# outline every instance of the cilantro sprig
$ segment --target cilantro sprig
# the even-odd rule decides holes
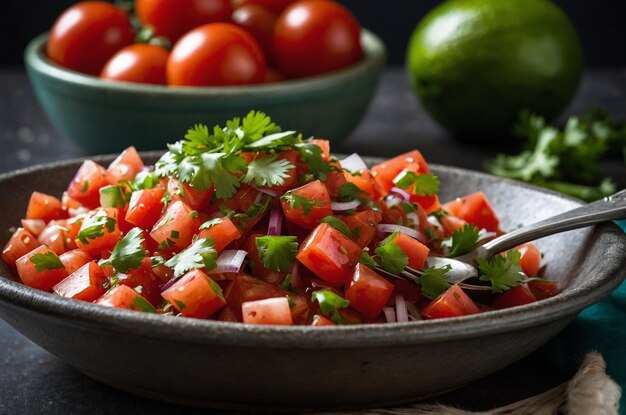
[[[342,297],[327,289],[322,289],[311,293],[311,297],[312,301],[318,301],[320,309],[323,315],[330,318],[330,320],[337,324],[345,324],[345,321],[339,312],[340,309],[347,308],[350,304],[349,300]]]
[[[288,202],[291,208],[295,210],[301,208],[304,215],[309,215],[313,207],[317,206],[321,206],[324,204],[322,201],[310,200],[305,197],[292,192],[293,191],[289,191],[281,196],[281,200]]]
[[[432,299],[436,298],[452,286],[451,285],[448,280],[448,272],[452,269],[450,265],[446,265],[438,268],[433,267],[429,267],[425,269],[419,279],[419,283],[421,286],[421,293],[428,298]]]
[[[332,216],[327,216],[321,219],[320,223],[324,223],[328,224],[339,231],[343,234],[349,238],[352,238],[353,233],[347,225],[340,219],[336,217],[331,215]]]
[[[130,230],[115,246],[111,252],[111,255],[108,259],[100,261],[99,265],[104,266],[110,264],[117,272],[124,273],[128,273],[130,270],[139,268],[141,266],[143,259],[147,256],[147,252],[143,245],[144,243],[143,231],[139,228],[135,227]]]
[[[210,270],[216,267],[217,252],[214,247],[214,243],[212,239],[208,238],[202,238],[197,240],[191,245],[165,262],[165,266],[172,268],[174,271],[174,278],[178,278],[187,272],[193,269],[199,269],[204,268]]]
[[[415,195],[422,196],[431,196],[438,193],[440,184],[439,179],[436,175],[430,173],[420,174],[410,171],[402,171],[393,181],[395,185],[402,189],[408,190],[412,191]]]
[[[296,236],[265,236],[261,237],[257,237],[255,242],[259,253],[259,256],[265,268],[280,272],[289,269],[295,260],[298,249],[298,244]]]
[[[395,240],[400,233],[396,231],[386,238],[380,246],[376,248],[375,252],[383,269],[393,274],[400,274],[408,265],[408,256],[399,246]]]
[[[477,247],[480,234],[479,228],[472,224],[465,224],[462,228],[453,232],[451,239],[444,241],[445,242],[450,242],[450,250],[447,257],[452,258],[464,255],[472,251]]]
[[[60,269],[64,268],[64,265],[56,254],[52,252],[48,252],[43,254],[35,254],[30,257],[29,261],[34,264],[37,272],[43,272],[49,270]]]
[[[116,220],[108,216],[105,210],[98,210],[95,214],[84,219],[83,223],[76,239],[85,244],[89,244],[89,240],[93,240],[104,235],[105,229],[108,233],[112,233],[115,229],[116,224]]]
[[[479,271],[479,279],[483,281],[491,282],[492,292],[499,293],[524,283],[525,277],[519,264],[521,257],[521,253],[516,250],[512,249],[507,252],[505,256],[501,255],[496,255],[488,258],[480,257],[476,261]]]
[[[247,184],[253,183],[254,182],[256,186],[265,187],[279,186],[284,184],[285,179],[289,177],[288,173],[294,166],[288,161],[283,159],[279,160],[276,159],[277,155],[272,155],[272,156],[257,158],[249,163],[247,172],[242,181]]]

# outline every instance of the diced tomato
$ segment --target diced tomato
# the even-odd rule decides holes
[[[67,191],[66,191],[64,192],[63,192],[61,201],[63,210],[64,210],[69,213],[70,213],[70,209],[75,210],[80,208],[83,207],[81,203],[74,199],[70,197]]]
[[[219,321],[230,322],[238,322],[237,316],[235,314],[229,307],[225,307],[220,314],[218,318]]]
[[[10,265],[14,265],[18,258],[32,251],[41,245],[33,234],[22,228],[18,228],[13,234],[3,249],[2,256],[5,262]]]
[[[359,175],[353,175],[347,172],[343,172],[347,181],[353,184],[365,192],[362,196],[367,199],[372,200],[380,197],[381,193],[382,193],[380,188],[370,170],[363,170]]]
[[[73,249],[62,254],[59,257],[69,275],[85,265],[86,264],[91,261],[91,256],[83,250],[79,249]]]
[[[149,301],[152,305],[156,307],[162,302],[160,290],[161,281],[159,277],[152,272],[151,262],[149,258],[144,258],[142,264],[139,268],[130,270],[127,274],[119,273],[115,276],[119,285],[126,285],[141,293],[142,297]]]
[[[417,203],[424,208],[427,213],[430,213],[436,211],[442,207],[439,200],[438,195],[424,196],[420,196],[411,194],[411,199],[410,197],[411,202]]]
[[[408,224],[406,215],[406,211],[399,205],[395,205],[389,208],[386,203],[383,202],[378,205],[381,207],[382,219],[382,223],[401,225],[405,226]]]
[[[68,216],[63,210],[61,201],[56,197],[43,193],[37,192],[33,192],[30,198],[25,219],[37,219],[44,220],[45,222],[66,217]]]
[[[525,283],[512,288],[502,293],[495,301],[492,306],[493,308],[498,309],[508,308],[531,303],[537,301],[536,297],[534,295]]]
[[[243,322],[249,324],[276,325],[293,325],[292,317],[289,304],[287,297],[277,297],[245,302],[242,305],[242,312]]]
[[[332,215],[332,210],[330,196],[326,187],[321,181],[317,180],[297,188],[290,191],[296,197],[294,205],[284,198],[281,198],[281,203],[286,219],[304,228],[311,229],[315,228],[320,222],[320,220],[327,216]],[[297,202],[297,197],[306,199],[303,203],[310,203],[304,206]]]
[[[157,242],[162,250],[166,250],[170,249],[176,252],[179,252],[191,244],[193,236],[196,234],[201,224],[196,211],[192,209],[182,201],[174,201],[169,204],[165,212],[154,226],[150,234],[153,239]]]
[[[376,226],[381,222],[382,218],[381,213],[370,209],[342,217],[341,220],[350,228],[352,235],[352,240],[358,245],[363,248],[369,245],[376,235]]]
[[[68,232],[68,238],[73,242],[77,237],[79,232],[82,226],[83,221],[87,215],[85,214],[66,219],[65,226]]]
[[[461,316],[479,313],[480,310],[473,301],[462,289],[458,284],[455,284],[423,308],[422,313],[423,317],[429,319],[453,317]]]
[[[220,252],[228,245],[232,242],[242,237],[242,234],[233,222],[227,217],[221,217],[223,218],[216,219],[214,224],[208,228],[200,230],[199,238],[209,238],[213,240],[215,250]]]
[[[180,182],[174,178],[170,178],[168,182],[167,189],[172,201],[180,200],[193,209],[199,209],[204,207],[209,204],[214,193],[214,187],[211,187],[202,191],[197,190],[189,184]]]
[[[89,302],[93,302],[103,295],[106,291],[105,286],[107,283],[107,279],[102,268],[98,265],[96,261],[92,261],[85,264],[58,283],[52,288],[53,292],[61,296],[67,297]]]
[[[229,209],[240,213],[244,212],[250,208],[255,202],[259,200],[260,196],[260,192],[253,187],[248,185],[242,184],[234,195],[230,199],[223,201],[223,205]]]
[[[265,215],[269,209],[273,198],[248,185],[242,185],[233,197],[223,202],[222,205],[238,213],[243,213],[243,215],[238,215],[232,219],[241,232],[245,233],[252,229]]]
[[[340,171],[331,170],[331,171],[327,173],[327,177],[324,183],[327,189],[330,196],[335,199],[339,197],[340,190],[343,185],[347,182],[344,172]],[[338,164],[336,161],[334,164]]]
[[[428,247],[415,239],[400,232],[393,240],[408,256],[408,263],[409,267],[419,270],[423,268],[430,251]]]
[[[519,263],[523,271],[527,276],[531,277],[535,277],[538,273],[541,266],[541,253],[533,243],[527,243],[514,248],[521,253],[521,257]]]
[[[439,223],[440,222],[443,228],[446,235],[451,236],[454,232],[459,230],[463,228],[467,223],[466,221],[455,216],[450,214],[446,215],[442,215],[439,219]]]
[[[319,277],[331,285],[338,287],[346,283],[351,276],[353,266],[357,263],[361,253],[361,248],[346,236],[334,228],[323,222],[316,228],[302,244],[297,255],[297,259]]]
[[[329,140],[323,139],[313,139],[309,141],[311,142],[310,143],[314,144],[321,148],[322,152],[322,156],[323,160],[327,162],[330,161],[330,144]]]
[[[402,171],[411,171],[422,174],[429,173],[429,168],[424,158],[420,152],[414,149],[413,151],[403,154],[388,160],[373,167],[371,170],[375,180],[386,195],[394,185],[393,181]]]
[[[203,318],[207,318],[220,309],[226,304],[222,291],[216,283],[204,273],[198,269],[194,269],[183,276],[170,287],[161,294],[164,299],[171,303],[173,307],[186,317]]]
[[[40,219],[22,219],[21,221],[22,227],[36,237],[41,233],[46,226],[46,222]]]
[[[379,315],[394,290],[394,285],[363,264],[358,263],[356,266],[351,279],[346,285],[345,293],[346,297],[350,302],[350,306],[358,311],[368,318],[372,319]]]
[[[117,218],[118,212],[116,208],[100,208],[90,213],[82,222],[78,236],[75,240],[78,247],[92,255],[96,255],[106,250],[112,250],[115,246],[120,238],[121,234],[118,224]],[[98,227],[97,236],[90,231],[94,225],[94,221],[106,217],[106,224]]]
[[[66,220],[60,220],[58,221],[51,221],[44,229],[37,238],[40,244],[48,246],[51,249],[58,255],[60,255],[69,250],[76,248],[76,243],[69,236],[69,231]]]
[[[99,189],[110,184],[115,184],[116,180],[105,168],[91,160],[86,160],[81,166],[69,186],[67,192],[69,197],[77,201],[88,208],[93,209],[99,206],[100,198]]]
[[[133,289],[125,285],[120,285],[115,287],[98,299],[95,303],[105,306],[125,309],[142,312],[150,312],[154,313],[156,311],[148,301]]]
[[[557,282],[553,281],[546,282],[542,281],[531,281],[527,283],[529,288],[537,300],[542,300],[551,297],[555,296],[558,292],[558,286]]]
[[[22,256],[15,262],[18,274],[21,280],[25,285],[45,291],[49,291],[53,286],[62,280],[67,276],[67,271],[56,254],[49,248],[45,246],[40,246]],[[45,268],[39,268],[42,270],[37,270],[36,264],[31,259],[36,255],[45,255],[47,259]],[[60,268],[53,265],[57,260]]]
[[[266,268],[260,258],[256,242],[256,238],[259,236],[266,236],[261,234],[251,234],[246,240],[246,250],[248,253],[248,257],[251,262],[251,266],[253,275],[269,283],[278,284],[283,281],[288,272],[288,269],[280,272]]]
[[[327,318],[321,315],[317,314],[313,316],[313,319],[311,325],[314,326],[335,326],[336,324]]]
[[[443,208],[451,214],[488,231],[495,232],[499,231],[499,220],[492,206],[484,193],[479,191],[460,198],[458,198],[443,205]]]
[[[164,206],[162,199],[166,191],[160,186],[153,187],[155,188],[139,190],[132,193],[128,208],[125,215],[125,220],[130,223],[143,229],[151,229],[160,217]]]
[[[124,150],[109,166],[107,170],[116,181],[125,180],[133,180],[137,174],[144,168],[144,164],[135,147],[131,146]]]

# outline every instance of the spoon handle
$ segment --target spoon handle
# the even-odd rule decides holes
[[[481,255],[491,256],[515,247],[523,243],[561,232],[581,228],[599,223],[613,220],[626,219],[626,188],[615,194],[594,202],[523,227],[498,237],[483,245],[481,249]]]

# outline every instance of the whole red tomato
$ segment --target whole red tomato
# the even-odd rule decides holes
[[[151,25],[155,30],[156,35],[167,37],[173,44],[186,33],[192,29],[208,23],[229,21],[232,9],[230,0],[135,0],[135,9],[141,25]]]
[[[288,77],[305,77],[335,70],[351,64],[359,60],[363,54],[360,42],[360,28],[358,23],[348,10],[336,2],[325,0],[303,0],[295,3],[288,7],[279,18],[276,24],[274,34],[274,55],[278,69]]]
[[[255,5],[263,7],[272,12],[274,15],[278,16],[295,0],[236,0],[234,1],[236,8],[246,5]]]
[[[277,20],[276,16],[266,8],[253,4],[249,4],[236,8],[232,15],[232,20],[251,34],[258,41],[264,52],[268,62],[273,62],[273,35],[275,24]]]
[[[124,12],[109,3],[98,1],[87,1],[75,4],[61,14],[52,27],[46,48],[46,52],[49,59],[61,66],[81,72],[93,75],[98,75],[105,64],[117,51],[133,42],[134,38],[134,32],[128,17]]]
[[[169,54],[167,50],[160,46],[149,44],[143,44],[139,43],[130,45],[117,52],[107,63],[99,76],[104,79],[129,82],[155,84],[166,84],[166,66]]]
[[[223,86],[262,83],[265,79],[267,70],[262,50],[257,41],[247,32],[234,24],[224,23],[212,23],[197,28],[189,32],[174,45],[167,63],[167,72],[168,84],[176,86]]]

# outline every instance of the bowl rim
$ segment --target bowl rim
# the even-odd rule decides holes
[[[158,85],[124,82],[107,81],[95,76],[81,73],[58,65],[52,62],[45,56],[44,49],[50,32],[43,32],[29,42],[24,52],[24,61],[27,68],[47,77],[52,78],[67,84],[100,90],[106,93],[113,93],[118,92],[155,95],[165,98],[185,96],[196,97],[242,95],[257,95],[282,94],[289,95],[306,90],[316,90],[322,87],[327,88],[331,86],[344,84],[350,80],[381,68],[385,65],[387,57],[386,47],[381,38],[369,30],[361,28],[361,41],[364,53],[363,58],[354,64],[331,72],[299,79],[286,80],[274,83],[249,85],[213,87],[207,86],[188,86],[174,87],[166,85]]]
[[[414,321],[409,323],[354,325],[327,327],[295,326],[265,326],[187,318],[175,318],[106,307],[66,298],[25,286],[9,277],[0,275],[0,307],[16,308],[63,319],[86,328],[172,342],[250,347],[305,349],[345,349],[407,346],[457,340],[519,330],[533,326],[552,323],[561,319],[569,318],[613,291],[626,277],[626,234],[615,223],[606,223],[597,227],[600,232],[615,237],[618,256],[612,256],[610,269],[601,277],[553,297],[523,306],[460,317],[445,319]],[[540,192],[552,198],[564,200],[582,205],[580,200],[538,187],[472,170],[432,164],[432,170],[459,175],[471,174],[483,179],[500,181],[515,186]],[[43,164],[0,174],[0,183],[9,181],[16,182],[24,175],[45,172],[59,168],[79,165],[86,157]],[[116,155],[88,157],[98,162],[111,161]],[[162,152],[141,152],[142,157],[158,157]]]

